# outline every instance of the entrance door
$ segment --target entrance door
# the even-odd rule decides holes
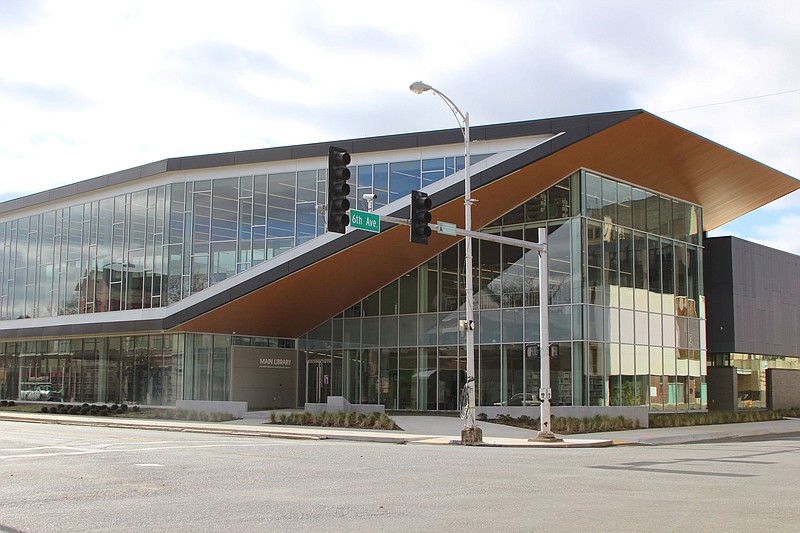
[[[332,378],[331,373],[332,369],[330,359],[323,360],[309,360],[307,363],[307,397],[306,401],[309,403],[326,403],[331,391],[331,382]]]

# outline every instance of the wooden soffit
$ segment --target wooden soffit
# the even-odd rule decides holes
[[[703,206],[705,230],[710,230],[797,189],[799,182],[791,177],[647,113],[642,113],[527,164],[517,170],[474,189],[473,227],[481,228],[580,168],[585,168]],[[386,230],[283,277],[178,325],[172,330],[296,338],[438,254],[457,242],[458,238],[433,234],[429,246],[410,244],[408,227],[402,226]],[[463,192],[462,195],[434,208],[433,221],[448,221],[463,227]]]

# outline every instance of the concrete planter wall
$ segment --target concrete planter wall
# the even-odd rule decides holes
[[[376,412],[381,413],[385,413],[385,407],[381,404],[352,404],[341,396],[329,396],[326,403],[305,403],[305,411],[315,414],[320,414],[324,412],[355,412],[366,415]]]
[[[212,413],[216,412],[221,413],[229,413],[236,418],[243,418],[248,409],[248,402],[226,401],[211,401],[189,400],[176,400],[176,407],[180,409],[194,410],[199,412]]]

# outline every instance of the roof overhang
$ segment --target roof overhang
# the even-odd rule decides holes
[[[800,182],[784,174],[648,113],[641,113],[599,132],[576,139],[577,132],[569,132],[560,138],[522,154],[511,165],[525,164],[498,177],[485,172],[474,177],[472,195],[477,201],[472,211],[474,228],[484,226],[580,168],[586,168],[704,207],[704,230],[710,230],[798,189]],[[408,227],[389,228],[297,271],[287,272],[287,276],[175,326],[175,330],[232,333],[286,337],[297,337],[456,243],[458,238],[434,234],[427,247],[409,243]],[[463,193],[452,187],[434,199],[433,220],[445,220],[463,227]]]
[[[712,229],[800,188],[800,181],[648,113],[636,110],[475,128],[482,140],[517,135],[554,134],[552,139],[472,176],[472,195],[477,201],[472,211],[473,228],[481,228],[582,167],[704,207],[704,231]],[[380,235],[354,230],[284,262],[264,263],[258,275],[231,278],[223,291],[213,287],[168,308],[121,312],[142,314],[135,320],[106,321],[95,315],[73,315],[46,320],[59,325],[41,325],[38,319],[22,320],[12,328],[6,323],[2,330],[13,337],[83,335],[170,330],[296,338],[456,243],[458,238],[434,234],[428,246],[410,244],[408,227],[384,225]],[[448,221],[463,227],[463,181],[433,192],[433,221]],[[387,149],[457,141],[460,131],[450,130],[381,139],[380,148]],[[345,143],[351,153],[367,152],[376,145],[369,138]],[[268,150],[258,156],[265,160],[283,157],[281,150]],[[219,162],[213,157],[199,165],[213,166]],[[392,214],[407,217],[407,207]],[[322,148],[311,144],[306,150]]]

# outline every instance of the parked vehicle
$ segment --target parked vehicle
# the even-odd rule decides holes
[[[20,400],[35,401],[63,401],[63,396],[60,390],[56,389],[51,383],[40,383],[34,385],[30,388],[24,389],[20,391]]]
[[[493,405],[506,406],[532,406],[539,405],[540,403],[539,399],[534,396],[536,395],[529,393],[517,393],[507,400],[502,402],[498,402]]]

